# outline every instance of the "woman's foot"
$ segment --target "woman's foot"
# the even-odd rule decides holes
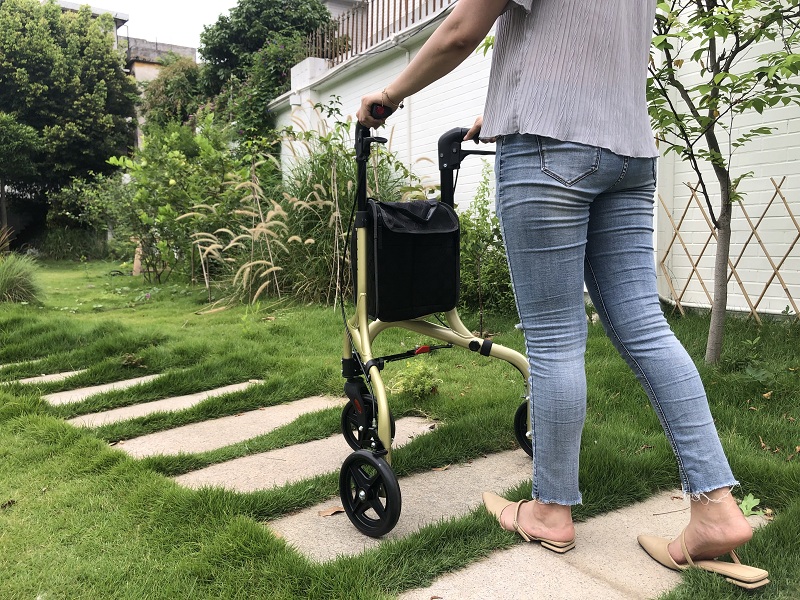
[[[690,524],[686,527],[684,536],[686,547],[692,560],[713,559],[726,554],[750,540],[752,536],[752,529],[732,495],[729,488],[722,488],[705,494],[699,499],[691,501],[691,511]],[[669,545],[669,554],[677,564],[687,564],[679,539],[675,539]]]
[[[729,582],[739,587],[751,590],[760,588],[770,583],[769,574],[766,570],[748,565],[742,564],[734,551],[728,551],[733,562],[711,559],[700,559],[688,560],[683,564],[679,564],[671,557],[669,548],[670,539],[649,535],[641,535],[637,538],[640,545],[650,557],[667,568],[678,571],[682,571],[692,567],[722,576]],[[685,533],[681,533],[677,541],[681,544],[684,557],[692,557],[685,545]]]
[[[560,542],[566,542],[574,539],[575,533],[571,515],[571,507],[557,504],[545,504],[534,500],[521,504],[517,518],[517,525],[531,537],[542,538]],[[512,504],[501,512],[500,523],[502,527],[510,531],[514,531],[514,518],[515,508]]]
[[[483,492],[483,501],[489,513],[495,516],[503,529],[517,533],[527,542],[539,542],[543,547],[558,553],[564,553],[574,548],[574,529],[571,518],[571,510],[569,506],[541,504],[535,501],[522,500],[517,502],[513,502],[490,492]]]

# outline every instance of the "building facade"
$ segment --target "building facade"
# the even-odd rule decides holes
[[[762,125],[775,128],[773,133],[755,140],[731,154],[732,175],[752,172],[738,187],[745,200],[734,205],[728,309],[758,314],[799,313],[800,291],[800,106],[790,105],[738,117],[732,130],[732,139],[745,130]],[[354,115],[363,94],[384,87],[406,66],[450,10],[450,0],[372,0],[337,18],[338,36],[348,43],[327,44],[310,39],[317,52],[292,70],[292,90],[274,101],[269,108],[277,114],[279,125],[318,127],[321,118],[312,106],[339,98],[345,115]],[[660,158],[655,212],[654,257],[658,271],[659,294],[678,309],[710,307],[713,294],[714,235],[705,205],[693,191],[697,177],[674,153]],[[437,182],[436,140],[451,127],[468,127],[483,110],[492,53],[479,50],[449,75],[405,101],[405,107],[390,119],[385,133],[392,151],[429,183]],[[456,196],[458,204],[469,204],[480,179],[481,165],[477,158],[462,167]],[[714,192],[715,177],[709,167],[704,174],[718,212],[719,194]],[[754,58],[770,48],[753,49]]]

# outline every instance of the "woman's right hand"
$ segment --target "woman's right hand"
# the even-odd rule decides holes
[[[478,116],[473,124],[464,137],[464,141],[470,140],[474,138],[479,134],[482,127],[483,120],[483,116]]]
[[[476,119],[474,123],[470,128],[464,137],[464,141],[475,139],[478,141],[491,143],[497,141],[494,137],[489,139],[479,138],[478,137],[482,128],[483,122],[483,117],[479,115]]]

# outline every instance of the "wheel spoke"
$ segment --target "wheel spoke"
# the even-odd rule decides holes
[[[379,519],[384,519],[386,514],[386,509],[382,503],[380,497],[373,497],[369,499],[371,508],[375,511]]]
[[[351,494],[354,504],[353,509],[355,514],[361,515],[371,508],[373,499],[376,493],[375,488],[381,485],[379,474],[376,474],[370,477],[364,470],[364,465],[358,464],[352,464],[349,470],[353,487]],[[358,495],[362,490],[368,495],[363,501]]]
[[[354,464],[350,466],[350,473],[354,483],[358,489],[367,490],[371,490],[377,477],[377,475],[370,477],[363,469],[363,465]]]
[[[358,416],[354,411],[349,415],[348,420],[349,432],[353,439],[360,443],[361,439],[361,433],[358,429],[359,427]]]
[[[353,511],[355,515],[363,516],[365,512],[371,508],[371,504],[369,498],[363,501],[356,497],[356,503],[354,507],[353,506]]]

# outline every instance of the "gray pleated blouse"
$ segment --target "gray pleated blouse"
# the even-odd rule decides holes
[[[490,78],[481,137],[488,137],[516,133],[527,133],[607,148],[620,155],[636,157],[654,157],[658,155],[647,112],[646,82],[656,0],[510,0],[508,9],[498,18]]]

